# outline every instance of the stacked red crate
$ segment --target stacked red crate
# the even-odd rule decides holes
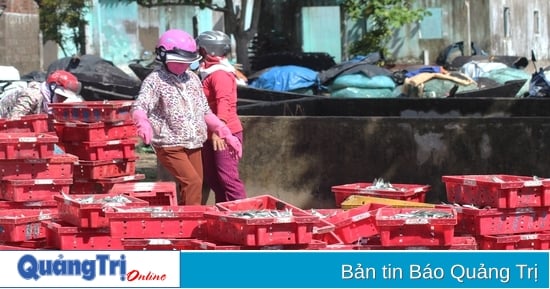
[[[122,242],[122,238],[112,236],[109,226],[109,218],[104,213],[111,208],[116,208],[129,209],[139,207],[145,207],[149,205],[147,201],[124,195],[106,194],[96,194],[80,195],[72,194],[66,195],[56,196],[58,215],[59,219],[44,221],[43,225],[45,229],[47,243],[49,248],[65,250],[116,250],[124,249]]]
[[[487,250],[545,250],[549,248],[550,240],[548,232],[550,228],[550,181],[529,176],[499,175],[473,175],[443,176],[442,179],[446,186],[447,199],[449,203],[454,203],[458,212],[458,221],[456,229],[457,233],[471,235],[476,238],[480,249]]]
[[[144,179],[144,175],[136,174],[136,164],[137,156],[135,152],[137,141],[136,129],[132,121],[130,113],[132,101],[90,101],[79,103],[62,103],[52,104],[55,131],[59,138],[60,144],[66,152],[75,155],[79,158],[78,162],[74,167],[74,182],[71,189],[71,194],[108,193],[114,184],[130,182]]]
[[[43,245],[42,241],[45,237],[45,232],[41,225],[42,220],[47,220],[57,217],[57,208],[53,197],[63,192],[68,193],[73,180],[73,166],[78,157],[72,155],[58,152],[55,147],[58,139],[54,132],[48,129],[48,114],[35,114],[21,117],[16,119],[0,119],[0,209],[0,242],[9,246],[34,248]]]

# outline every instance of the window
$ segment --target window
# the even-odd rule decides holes
[[[534,24],[533,30],[535,34],[540,34],[540,20],[539,11],[537,10],[535,10],[533,16],[533,22],[534,20],[533,26]]]
[[[505,7],[504,9],[503,22],[504,33],[504,37],[510,37],[510,9],[509,7]]]

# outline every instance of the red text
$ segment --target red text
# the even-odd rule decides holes
[[[132,270],[126,274],[126,277],[128,281],[165,281],[166,279],[166,274],[162,274],[162,275],[154,273],[149,271],[146,275],[141,274],[138,270]]]

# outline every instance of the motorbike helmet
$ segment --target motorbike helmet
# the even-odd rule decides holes
[[[201,56],[198,54],[196,42],[187,32],[177,29],[170,29],[163,33],[159,39],[155,50],[156,54],[156,60],[160,61],[164,63],[169,62],[191,63],[200,60]]]
[[[71,101],[74,99],[79,99],[78,95],[82,87],[76,76],[69,72],[64,70],[56,70],[47,77],[46,82],[51,92],[65,97],[67,99],[64,101]]]
[[[217,30],[207,31],[200,34],[197,38],[197,44],[200,48],[202,53],[206,55],[215,56],[224,56],[228,54],[231,50],[231,41],[229,36],[225,33]]]

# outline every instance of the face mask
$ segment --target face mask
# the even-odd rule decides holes
[[[177,75],[181,75],[182,74],[187,70],[190,65],[189,63],[170,62],[167,62],[166,65],[168,70],[173,73]]]

